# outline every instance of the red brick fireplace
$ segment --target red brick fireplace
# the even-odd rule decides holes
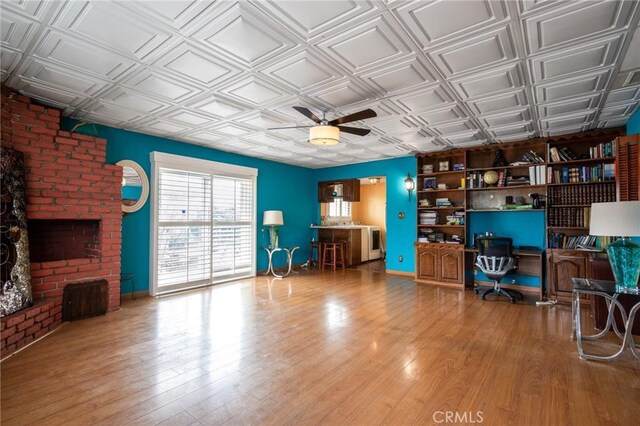
[[[70,283],[101,279],[108,281],[108,312],[120,309],[121,197],[122,167],[105,164],[106,140],[60,130],[60,110],[34,104],[30,99],[2,87],[2,145],[24,153],[29,241],[34,306],[2,318],[2,357],[6,356],[43,334],[43,326],[48,332],[58,326],[62,319],[61,306],[64,287]],[[39,316],[48,324],[36,327]],[[43,305],[49,315],[44,317]],[[38,310],[37,315],[29,310]]]

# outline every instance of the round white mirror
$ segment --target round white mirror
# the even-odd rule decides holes
[[[147,200],[149,192],[149,182],[146,174],[143,168],[136,162],[129,160],[122,160],[116,163],[123,168],[122,191],[122,211],[126,213],[132,213],[138,211],[143,207]]]

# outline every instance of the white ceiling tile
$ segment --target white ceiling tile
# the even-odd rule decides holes
[[[174,72],[192,79],[197,84],[202,84],[209,87],[224,81],[238,74],[242,71],[219,58],[186,42],[183,41],[170,49],[168,53],[164,55],[154,65]]]
[[[187,105],[190,106],[189,107],[199,111],[220,117],[228,118],[248,111],[250,107],[230,100],[225,99],[219,96],[215,96],[208,94],[197,100]]]
[[[615,36],[567,48],[546,54],[537,56],[530,60],[530,64],[534,83],[539,83],[549,79],[572,76],[614,65],[618,61],[618,57],[625,38],[626,33],[622,33]]]
[[[478,117],[483,125],[491,128],[494,127],[499,127],[517,124],[518,123],[530,121],[531,117],[530,112],[528,108],[522,108],[524,109],[510,111],[499,114],[480,116]]]
[[[445,104],[453,102],[453,99],[439,86],[434,86],[418,91],[412,91],[406,94],[398,95],[392,98],[390,98],[407,112],[415,114],[425,110],[426,109],[444,105]]]
[[[217,122],[209,117],[198,114],[185,109],[180,108],[176,110],[169,113],[164,114],[162,117],[172,121],[176,121],[182,124],[189,126],[195,126],[200,127],[211,124]]]
[[[375,97],[375,95],[358,85],[349,81],[345,81],[343,84],[320,91],[313,95],[309,95],[309,98],[316,99],[323,104],[336,109],[348,106],[361,101],[371,99]]]
[[[477,127],[469,119],[458,122],[438,125],[433,125],[429,128],[433,130],[438,134],[447,137],[453,134],[463,133],[467,134],[471,131],[478,131]]]
[[[492,114],[507,111],[505,110],[519,109],[528,105],[528,100],[523,89],[513,91],[489,97],[476,100],[470,100],[466,102],[476,114]]]
[[[54,85],[61,88],[65,88],[73,92],[79,93],[88,96],[94,95],[98,92],[107,87],[108,83],[88,75],[74,72],[70,70],[41,60],[29,58],[28,60],[24,61],[19,71],[22,78],[32,80],[44,85]]]
[[[459,42],[428,52],[434,63],[446,77],[454,77],[466,73],[485,70],[490,67],[497,66],[516,59],[517,54],[510,26],[502,28],[475,36],[466,38]]]
[[[3,47],[0,51],[0,66],[2,74],[2,81],[4,82],[9,76],[13,71],[22,58],[22,54],[17,50],[12,49],[7,47]]]
[[[326,32],[332,32],[336,27],[371,16],[378,6],[368,1],[332,1],[327,8],[327,2],[322,0],[288,1],[277,0],[279,1],[264,1],[257,4],[276,19],[280,20],[304,39],[308,40]]]
[[[525,122],[515,125],[508,126],[502,127],[490,128],[486,129],[489,134],[493,139],[500,140],[505,140],[503,139],[515,135],[528,134],[533,132],[533,127],[531,122]]]
[[[397,13],[402,21],[419,42],[421,47],[425,49],[433,45],[458,37],[464,37],[475,31],[482,30],[491,25],[504,20],[507,16],[506,4],[501,1],[488,1],[484,0],[468,1],[451,1],[440,0],[429,2],[423,1],[402,3],[402,6],[397,8]]]
[[[635,100],[640,100],[640,85],[626,87],[619,89],[610,91],[610,92],[606,99],[606,106],[609,106],[613,104],[628,102]]]
[[[78,37],[88,41],[93,41],[126,55],[134,56],[140,59],[145,58],[169,40],[170,35],[156,27],[148,25],[130,14],[115,2],[95,2],[78,0],[66,3],[54,21],[55,25],[70,31]]]
[[[455,79],[451,81],[452,86],[461,98],[466,99],[487,96],[503,91],[519,88],[523,85],[523,78],[519,61],[504,66],[500,67],[484,72],[479,72],[467,77]]]
[[[86,41],[49,29],[35,48],[35,55],[57,64],[82,72],[87,72],[106,79],[115,80],[134,67],[135,62],[124,57],[108,51]]]
[[[256,77],[247,77],[221,89],[219,91],[233,98],[254,106],[274,104],[288,97],[284,91],[263,79]]]
[[[435,82],[436,80],[432,73],[429,71],[420,58],[416,57],[408,61],[397,64],[362,75],[362,79],[385,95],[389,95],[411,88],[415,88],[426,84]]]
[[[50,84],[41,84],[35,81],[19,78],[13,83],[12,87],[25,95],[41,101],[46,104],[60,108],[64,108],[66,106],[71,106],[75,107],[87,99],[85,95],[63,88],[55,87]]]
[[[535,93],[539,103],[543,103],[581,96],[604,90],[608,82],[611,75],[611,69],[607,69],[593,74],[584,74],[577,77],[553,81],[535,86]]]
[[[337,81],[341,80],[346,81],[339,70],[317,55],[310,52],[300,52],[271,65],[259,72],[293,89],[299,93],[307,92]]]
[[[355,73],[361,73],[374,67],[409,57],[413,54],[407,43],[401,38],[388,18],[384,14],[369,20],[365,23],[346,30],[317,44],[317,47],[348,70]]]
[[[529,52],[534,53],[561,46],[571,42],[578,42],[627,27],[630,23],[634,10],[637,6],[637,2],[631,1],[608,1],[573,2],[566,2],[565,7],[548,10],[524,20],[524,25]]]
[[[192,22],[207,9],[213,6],[214,2],[210,2],[194,0],[172,0],[168,1],[162,0],[136,0],[134,1],[127,1],[123,2],[123,6],[132,10],[136,11],[142,15],[158,21],[176,29],[181,29]]]
[[[294,39],[288,36],[286,32],[274,26],[270,25],[271,21],[260,12],[250,7],[246,2],[222,2],[207,15],[212,19],[203,23],[203,27],[193,33],[192,37],[223,53],[246,67],[250,67],[295,48],[297,44]],[[228,6],[225,11],[220,9]]]
[[[194,87],[183,82],[178,82],[171,77],[162,75],[149,69],[143,69],[124,81],[123,85],[132,89],[154,96],[177,102],[187,99],[201,92]]]
[[[108,102],[114,106],[118,106],[149,114],[157,113],[169,107],[167,103],[160,100],[153,99],[134,91],[119,87],[116,87],[112,90],[101,95],[101,100]]]
[[[628,104],[620,104],[602,109],[602,110],[599,116],[599,120],[611,119],[617,117],[629,117],[633,113],[635,109],[638,106],[638,102],[633,102]]]
[[[599,104],[602,97],[602,93],[595,93],[583,97],[568,99],[552,103],[544,104],[538,106],[538,115],[543,118],[548,117],[552,117],[574,113],[584,110],[588,110],[595,109]]]
[[[626,125],[628,121],[629,117],[622,117],[620,118],[614,118],[601,121],[599,121],[597,127],[600,128],[605,128],[618,127]]]
[[[38,23],[24,16],[3,8],[0,17],[0,45],[4,48],[8,46],[17,49],[24,49],[32,38],[36,30]]]
[[[7,9],[11,9],[24,15],[26,15],[34,19],[40,20],[52,2],[44,0],[14,0],[10,1],[3,1],[1,5],[2,5],[2,13],[4,14]]]
[[[454,121],[458,121],[464,119],[466,116],[466,112],[462,109],[460,105],[455,104],[439,109],[428,110],[416,115],[417,119],[424,122],[427,125],[431,125],[444,123]]]

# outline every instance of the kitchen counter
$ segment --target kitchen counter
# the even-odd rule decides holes
[[[311,225],[311,229],[318,229],[318,240],[322,243],[343,242],[346,246],[345,258],[347,266],[358,264],[362,262],[362,240],[363,226],[353,225],[346,225],[324,226]]]

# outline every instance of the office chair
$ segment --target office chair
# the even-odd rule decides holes
[[[482,291],[482,299],[486,300],[487,294],[493,293],[499,296],[505,296],[509,299],[511,303],[515,303],[516,298],[522,300],[524,295],[520,292],[515,290],[500,287],[500,281],[508,272],[517,269],[516,260],[513,256],[512,243],[512,238],[486,236],[481,236],[476,239],[476,246],[478,250],[475,266],[479,269],[489,278],[494,280],[494,286],[481,286],[474,288],[474,292],[479,295]]]

